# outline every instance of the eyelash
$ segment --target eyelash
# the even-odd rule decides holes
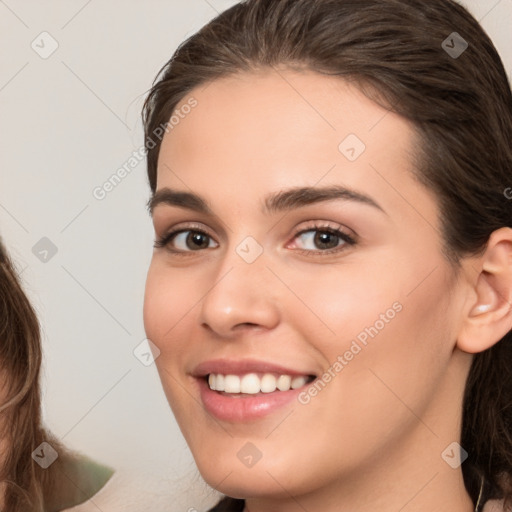
[[[319,250],[292,249],[301,254],[319,256],[327,255],[344,251],[349,247],[357,244],[356,239],[337,228],[326,225],[319,225],[315,223],[299,231],[293,235],[293,240],[303,234],[313,231],[317,231],[321,233],[326,233],[338,237],[345,243],[340,246],[331,249]],[[203,229],[198,226],[191,225],[184,228],[178,229],[170,232],[155,241],[154,248],[163,248],[168,246],[176,235],[186,232],[198,233],[206,236],[212,239],[213,237]],[[171,253],[181,256],[187,256],[196,252],[200,252],[202,249],[185,251],[168,248]]]

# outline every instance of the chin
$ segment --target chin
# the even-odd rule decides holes
[[[286,498],[289,494],[283,491],[282,487],[277,485],[276,481],[272,480],[267,473],[264,478],[260,478],[260,475],[248,475],[244,476],[232,474],[219,484],[221,477],[218,475],[209,475],[213,478],[206,478],[202,475],[207,484],[223,494],[232,498],[242,499],[253,498],[270,498],[277,499]]]
[[[266,463],[263,458],[251,467],[245,467],[236,456],[231,454],[219,455],[210,452],[210,458],[195,459],[199,472],[206,483],[220,492],[233,498],[271,497],[276,499],[289,497],[289,493],[296,494],[302,492],[307,484],[303,482],[297,482],[297,472],[291,475],[289,468],[293,467],[297,468],[301,467],[300,461],[286,464],[285,467],[276,466],[274,460],[270,465]],[[203,446],[203,453],[206,451]]]

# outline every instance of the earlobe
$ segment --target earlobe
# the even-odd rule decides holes
[[[477,270],[478,274],[476,281],[472,286],[472,302],[469,306],[457,339],[457,345],[460,350],[470,353],[477,353],[488,349],[501,340],[512,328],[512,228],[505,227],[493,232],[489,239],[485,252],[478,260],[479,266]]]

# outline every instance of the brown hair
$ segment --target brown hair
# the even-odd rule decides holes
[[[3,385],[2,394],[6,398],[1,407],[1,428],[4,445],[3,456],[4,461],[1,470],[2,480],[6,486],[4,498],[4,509],[12,511],[21,511],[30,505],[33,510],[42,510],[43,499],[42,482],[39,477],[48,474],[39,472],[31,455],[33,450],[44,440],[40,424],[41,419],[39,377],[42,356],[39,338],[39,327],[35,314],[20,285],[15,268],[2,243],[0,243],[0,361]]]
[[[0,428],[0,437],[2,445],[0,460],[0,481],[3,485],[0,509],[12,512],[55,512],[84,500],[87,496],[83,489],[90,485],[87,478],[81,478],[79,466],[81,460],[78,455],[69,451],[50,433],[43,428],[41,417],[41,396],[39,379],[42,357],[39,324],[34,310],[22,288],[17,271],[0,238],[0,373],[1,377]],[[42,469],[31,455],[43,442],[48,442],[58,455],[57,459],[48,469]]]
[[[152,137],[156,128],[167,123],[178,103],[195,87],[224,76],[282,65],[337,76],[356,83],[362,91],[381,105],[411,121],[419,135],[414,176],[435,194],[439,202],[445,255],[457,271],[461,257],[477,254],[484,250],[491,233],[502,226],[512,226],[512,202],[505,197],[504,189],[512,184],[512,93],[502,62],[489,37],[467,10],[452,0],[247,0],[226,10],[181,44],[170,60],[159,72],[143,108],[149,184],[154,193],[156,186],[158,156],[161,141],[155,143]],[[485,499],[506,498],[505,507],[512,505],[512,330],[490,349],[475,355],[467,382],[463,401],[461,443],[469,455],[462,467],[466,487],[473,501],[477,501],[481,477],[485,478]],[[470,46],[460,55],[450,54],[442,44],[446,39],[454,47],[453,34],[455,29]]]

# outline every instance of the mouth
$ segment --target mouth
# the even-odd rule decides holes
[[[215,391],[222,395],[236,397],[244,397],[290,391],[299,389],[309,384],[316,379],[316,375],[292,375],[273,373],[262,373],[250,372],[243,375],[215,373],[211,373],[203,377],[208,386],[211,391]]]
[[[196,377],[199,389],[200,398],[205,412],[219,420],[230,423],[252,423],[293,405],[307,386],[317,378],[313,375],[298,375],[292,376],[284,374],[264,374],[250,373],[241,375],[212,373],[201,377]]]
[[[216,419],[232,423],[244,423],[256,421],[274,413],[280,412],[298,402],[300,395],[318,376],[303,363],[287,366],[282,365],[269,360],[265,361],[261,359],[215,359],[202,362],[194,368],[191,374],[198,388],[197,390],[205,412]]]

